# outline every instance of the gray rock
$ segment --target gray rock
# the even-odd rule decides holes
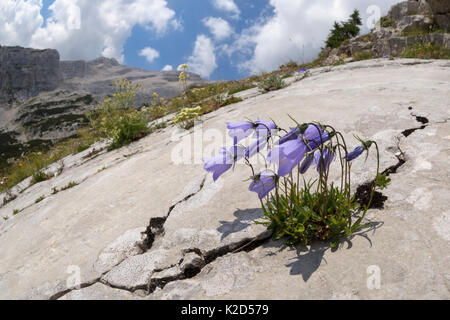
[[[401,33],[418,30],[418,29],[423,30],[430,30],[430,29],[433,25],[433,20],[431,17],[423,15],[412,15],[410,16],[406,16],[399,20],[397,24],[397,33]]]
[[[94,265],[94,269],[98,272],[102,274],[110,270],[124,260],[129,257],[143,253],[144,250],[143,235],[145,228],[137,228],[126,232],[121,236],[114,241],[103,250],[98,257],[98,258]]]
[[[446,14],[436,14],[435,13],[434,18],[439,27],[443,29],[443,30],[450,31],[450,14],[448,13]]]
[[[140,298],[128,291],[112,288],[101,283],[98,282],[93,285],[82,289],[77,290],[73,290],[57,300],[134,300]]]
[[[407,44],[407,39],[404,37],[393,37],[395,38],[390,38],[388,41],[390,50],[389,55],[398,55],[402,53]]]
[[[22,100],[38,94],[38,92],[55,90],[60,85],[59,58],[59,53],[55,50],[48,49],[46,50],[41,50],[17,47],[8,47],[0,46],[0,109],[2,104],[11,103],[18,99]]]
[[[450,12],[450,1],[446,0],[426,0],[431,8],[432,11],[436,14],[449,14]]]
[[[102,277],[102,280],[112,286],[118,288],[122,288],[133,291],[140,289],[148,289],[152,275],[160,270],[169,268],[178,262],[178,258],[175,259],[169,255],[169,251],[165,250],[155,250],[139,255],[133,256],[127,259]]]
[[[403,1],[392,6],[389,11],[387,15],[388,18],[398,21],[402,20],[404,17],[409,16],[415,15],[419,13],[420,5],[418,1]]]

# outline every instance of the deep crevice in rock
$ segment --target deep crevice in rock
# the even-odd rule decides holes
[[[49,297],[48,300],[56,300],[71,292],[75,290],[79,290],[84,288],[89,287],[100,281],[100,278],[96,278],[96,279],[86,282],[82,283],[78,286],[75,288],[68,288],[59,292],[56,293]]]
[[[429,121],[426,117],[412,115],[416,118],[416,120],[422,124],[422,126],[415,128],[407,129],[402,132],[402,134],[406,137],[407,137],[417,130],[421,130],[425,129]]]
[[[366,207],[369,203],[373,187],[374,181],[369,182],[359,186],[358,187],[355,193],[355,201],[360,204],[361,207]],[[372,200],[370,204],[369,209],[384,209],[384,202],[389,198],[378,191],[375,191]]]
[[[197,248],[192,248],[185,251],[185,253],[194,252],[202,258],[202,261],[189,265],[183,269],[176,275],[159,278],[151,278],[147,290],[148,295],[152,293],[158,288],[162,289],[170,282],[192,278],[199,274],[205,266],[213,262],[220,257],[230,253],[236,253],[244,251],[249,252],[259,247],[269,239],[273,232],[267,231],[254,238],[249,238],[217,248],[211,250],[203,254],[201,250]],[[183,262],[182,258],[179,265]]]
[[[370,200],[371,191],[376,181],[372,180],[358,187],[355,193],[355,201],[359,203],[363,207],[367,206]],[[404,165],[406,161],[404,154],[400,149],[400,148],[397,144],[397,148],[400,150],[400,154],[396,156],[398,160],[396,164],[385,169],[382,173],[387,177],[393,174],[397,173],[398,169]],[[402,132],[402,134],[405,138],[409,136],[416,131],[425,129],[430,121],[425,117],[411,114],[415,119],[423,125],[416,128],[407,129]],[[384,203],[388,198],[378,191],[375,191],[369,209],[384,209]],[[411,110],[414,108],[410,107],[407,109]]]
[[[195,192],[188,195],[184,198],[170,207],[169,207],[167,215],[164,217],[157,217],[151,218],[149,224],[146,229],[143,233],[144,237],[144,248],[142,248],[144,252],[150,250],[155,240],[158,235],[164,234],[164,225],[167,219],[176,206],[186,201],[195,195],[203,189],[206,179],[206,175],[199,186],[199,190]]]

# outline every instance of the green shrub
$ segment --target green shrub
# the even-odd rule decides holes
[[[41,170],[39,170],[35,172],[32,177],[32,184],[38,183],[41,182],[48,180],[51,177],[45,173]]]
[[[340,22],[335,22],[331,31],[326,41],[326,47],[332,49],[337,48],[345,41],[354,37],[358,35],[360,30],[359,26],[361,26],[362,22],[360,16],[359,11],[355,9],[353,13],[350,17],[348,21],[339,23]]]
[[[406,58],[429,59],[450,59],[450,49],[443,48],[437,44],[431,43],[418,43],[407,47],[399,57]]]
[[[441,29],[439,29],[432,25],[427,29],[419,28],[415,28],[405,31],[402,32],[402,36],[408,37],[409,36],[416,36],[425,35],[433,33],[445,33],[445,31]]]
[[[196,119],[199,117],[201,110],[201,106],[196,106],[198,107],[190,108],[183,108],[175,117],[172,121],[172,124],[177,124],[182,128],[187,130],[193,127]]]
[[[381,27],[385,28],[389,27],[394,26],[396,25],[396,21],[385,16],[380,19],[379,23]]]
[[[60,192],[61,191],[64,191],[74,187],[78,185],[78,182],[74,181],[72,181],[68,183],[65,187],[61,188]]]
[[[41,196],[35,200],[35,202],[36,204],[42,201],[46,198],[43,194],[42,196]]]
[[[360,53],[356,53],[353,57],[353,60],[356,61],[360,61],[364,60],[373,59],[374,57],[374,53],[372,52],[358,52]]]
[[[115,149],[128,144],[148,134],[150,130],[147,125],[150,119],[150,115],[147,108],[141,111],[136,110],[136,105],[135,98],[140,85],[134,85],[129,81],[125,79],[115,82],[116,87],[116,91],[111,98],[106,98],[100,105],[99,109],[88,114],[92,127],[102,136],[112,140],[109,150]]]
[[[246,90],[251,89],[255,87],[254,85],[249,84],[247,85],[239,86],[239,87],[232,89],[228,92],[228,95],[232,95]]]
[[[286,85],[282,77],[283,76],[275,75],[277,74],[273,74],[268,77],[260,82],[259,87],[261,91],[266,92],[278,90],[285,87]]]

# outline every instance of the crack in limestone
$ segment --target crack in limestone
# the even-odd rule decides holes
[[[148,295],[152,293],[158,288],[162,289],[170,282],[192,278],[201,272],[203,268],[213,262],[218,258],[230,253],[236,253],[244,251],[249,252],[259,247],[269,239],[272,235],[271,231],[268,230],[253,238],[248,238],[216,248],[215,248],[204,253],[198,248],[194,248],[188,249],[183,252],[183,257],[177,266],[171,267],[164,270],[162,275],[154,274],[157,276],[152,276],[147,287],[147,293]],[[185,257],[190,254],[197,256],[196,260],[192,258],[185,263]],[[169,271],[167,270],[174,269],[172,273],[168,272],[164,275],[164,271]]]
[[[177,206],[194,196],[202,190],[205,184],[207,176],[205,175],[202,179],[197,191],[188,194],[185,197],[169,207],[167,215],[164,217],[159,217],[151,218],[146,230],[143,232],[144,238],[140,247],[143,252],[142,254],[150,250],[156,237],[164,234],[164,224],[167,219],[175,208]],[[82,284],[76,288],[69,288],[60,291],[52,295],[48,300],[55,300],[73,291],[89,287],[99,282],[103,284],[112,288],[117,289],[124,290],[132,293],[138,290],[145,289],[149,286],[143,287],[138,287],[129,289],[125,287],[115,286],[103,280],[102,281],[102,277],[112,270],[108,270],[103,273],[96,279]],[[153,271],[155,272],[161,272],[167,269],[171,268],[176,266],[171,266],[164,269],[159,269]]]
[[[406,137],[407,137],[417,130],[421,130],[425,129],[429,122],[430,121],[426,118],[421,116],[417,116],[413,114],[411,114],[412,116],[416,118],[416,120],[422,124],[422,126],[415,128],[407,129],[402,132],[402,134]]]
[[[375,180],[372,180],[358,187],[355,194],[355,200],[363,206],[367,205],[370,199],[370,195],[375,182]],[[389,167],[385,169],[382,173],[388,177],[392,174],[396,174],[399,168],[403,166],[407,161],[405,153],[401,150],[400,146],[401,136],[397,136],[396,147],[400,153],[394,154],[398,161],[396,164]],[[416,131],[425,129],[428,125],[429,121],[426,117],[411,114],[416,120],[422,124],[422,126],[405,130],[400,133],[406,138]],[[372,201],[369,208],[372,209],[384,209],[384,203],[388,198],[378,191],[375,191]],[[409,110],[412,110],[412,107],[409,107]]]
[[[143,240],[144,247],[142,248],[144,252],[150,250],[157,236],[164,235],[164,225],[167,219],[175,208],[175,207],[184,202],[185,202],[200,192],[201,192],[205,184],[207,176],[205,175],[202,180],[199,186],[198,190],[189,194],[182,199],[176,202],[176,203],[169,207],[166,217],[157,217],[151,218],[146,230],[143,233],[145,237],[144,242]]]
[[[64,290],[57,292],[49,297],[48,300],[56,300],[71,292],[75,290],[78,290],[89,287],[95,284],[100,281],[100,277],[94,279],[93,280],[82,283],[81,284],[74,287],[68,288]]]

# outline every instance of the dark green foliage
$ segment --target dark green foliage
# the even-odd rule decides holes
[[[284,193],[274,197],[269,202],[263,206],[264,216],[262,224],[267,225],[268,229],[273,230],[274,238],[279,239],[285,236],[288,245],[292,246],[301,243],[305,245],[310,244],[312,240],[332,241],[332,247],[340,236],[349,236],[355,231],[365,226],[361,225],[359,220],[352,225],[352,212],[360,206],[352,199],[349,203],[347,191],[342,191],[338,188],[331,186],[327,193],[313,191],[315,183],[312,183],[304,183],[303,188],[299,188],[294,184],[292,187],[284,185],[280,189],[288,188],[288,199]]]
[[[228,95],[232,95],[242,91],[243,91],[256,87],[253,85],[248,84],[250,85],[245,85],[232,89],[228,92]]]
[[[381,190],[385,189],[391,181],[391,179],[386,177],[388,176],[385,174],[378,174],[376,178],[375,183],[376,187],[380,189]]]
[[[396,23],[395,20],[391,19],[387,17],[382,17],[380,20],[380,26],[384,28],[391,27],[391,26],[395,26]]]
[[[232,104],[237,103],[243,101],[243,99],[241,98],[233,97],[229,97],[231,98],[227,98],[221,105],[221,107]]]
[[[33,184],[45,181],[49,179],[51,177],[42,171],[40,169],[33,174],[32,181]]]
[[[339,23],[340,22],[335,22],[326,42],[326,47],[331,49],[339,47],[344,41],[352,38],[358,36],[362,22],[359,13],[359,11],[355,9],[348,21]]]
[[[371,52],[362,52],[356,53],[353,57],[353,61],[360,61],[364,60],[373,59],[374,57],[374,53],[370,51]]]
[[[438,45],[434,43],[426,42],[428,43],[417,43],[413,45],[406,47],[400,57],[405,58],[428,59],[450,59],[450,49],[445,48]]]
[[[261,81],[260,85],[259,83],[259,88],[264,92],[266,92],[278,90],[286,86],[282,76],[276,75],[277,74],[272,74],[267,78]]]
[[[42,197],[37,198],[35,201],[36,204],[44,200],[45,198],[45,196],[40,196]]]
[[[68,183],[65,187],[61,188],[60,192],[61,191],[64,191],[74,187],[78,185],[78,182],[72,181]]]

